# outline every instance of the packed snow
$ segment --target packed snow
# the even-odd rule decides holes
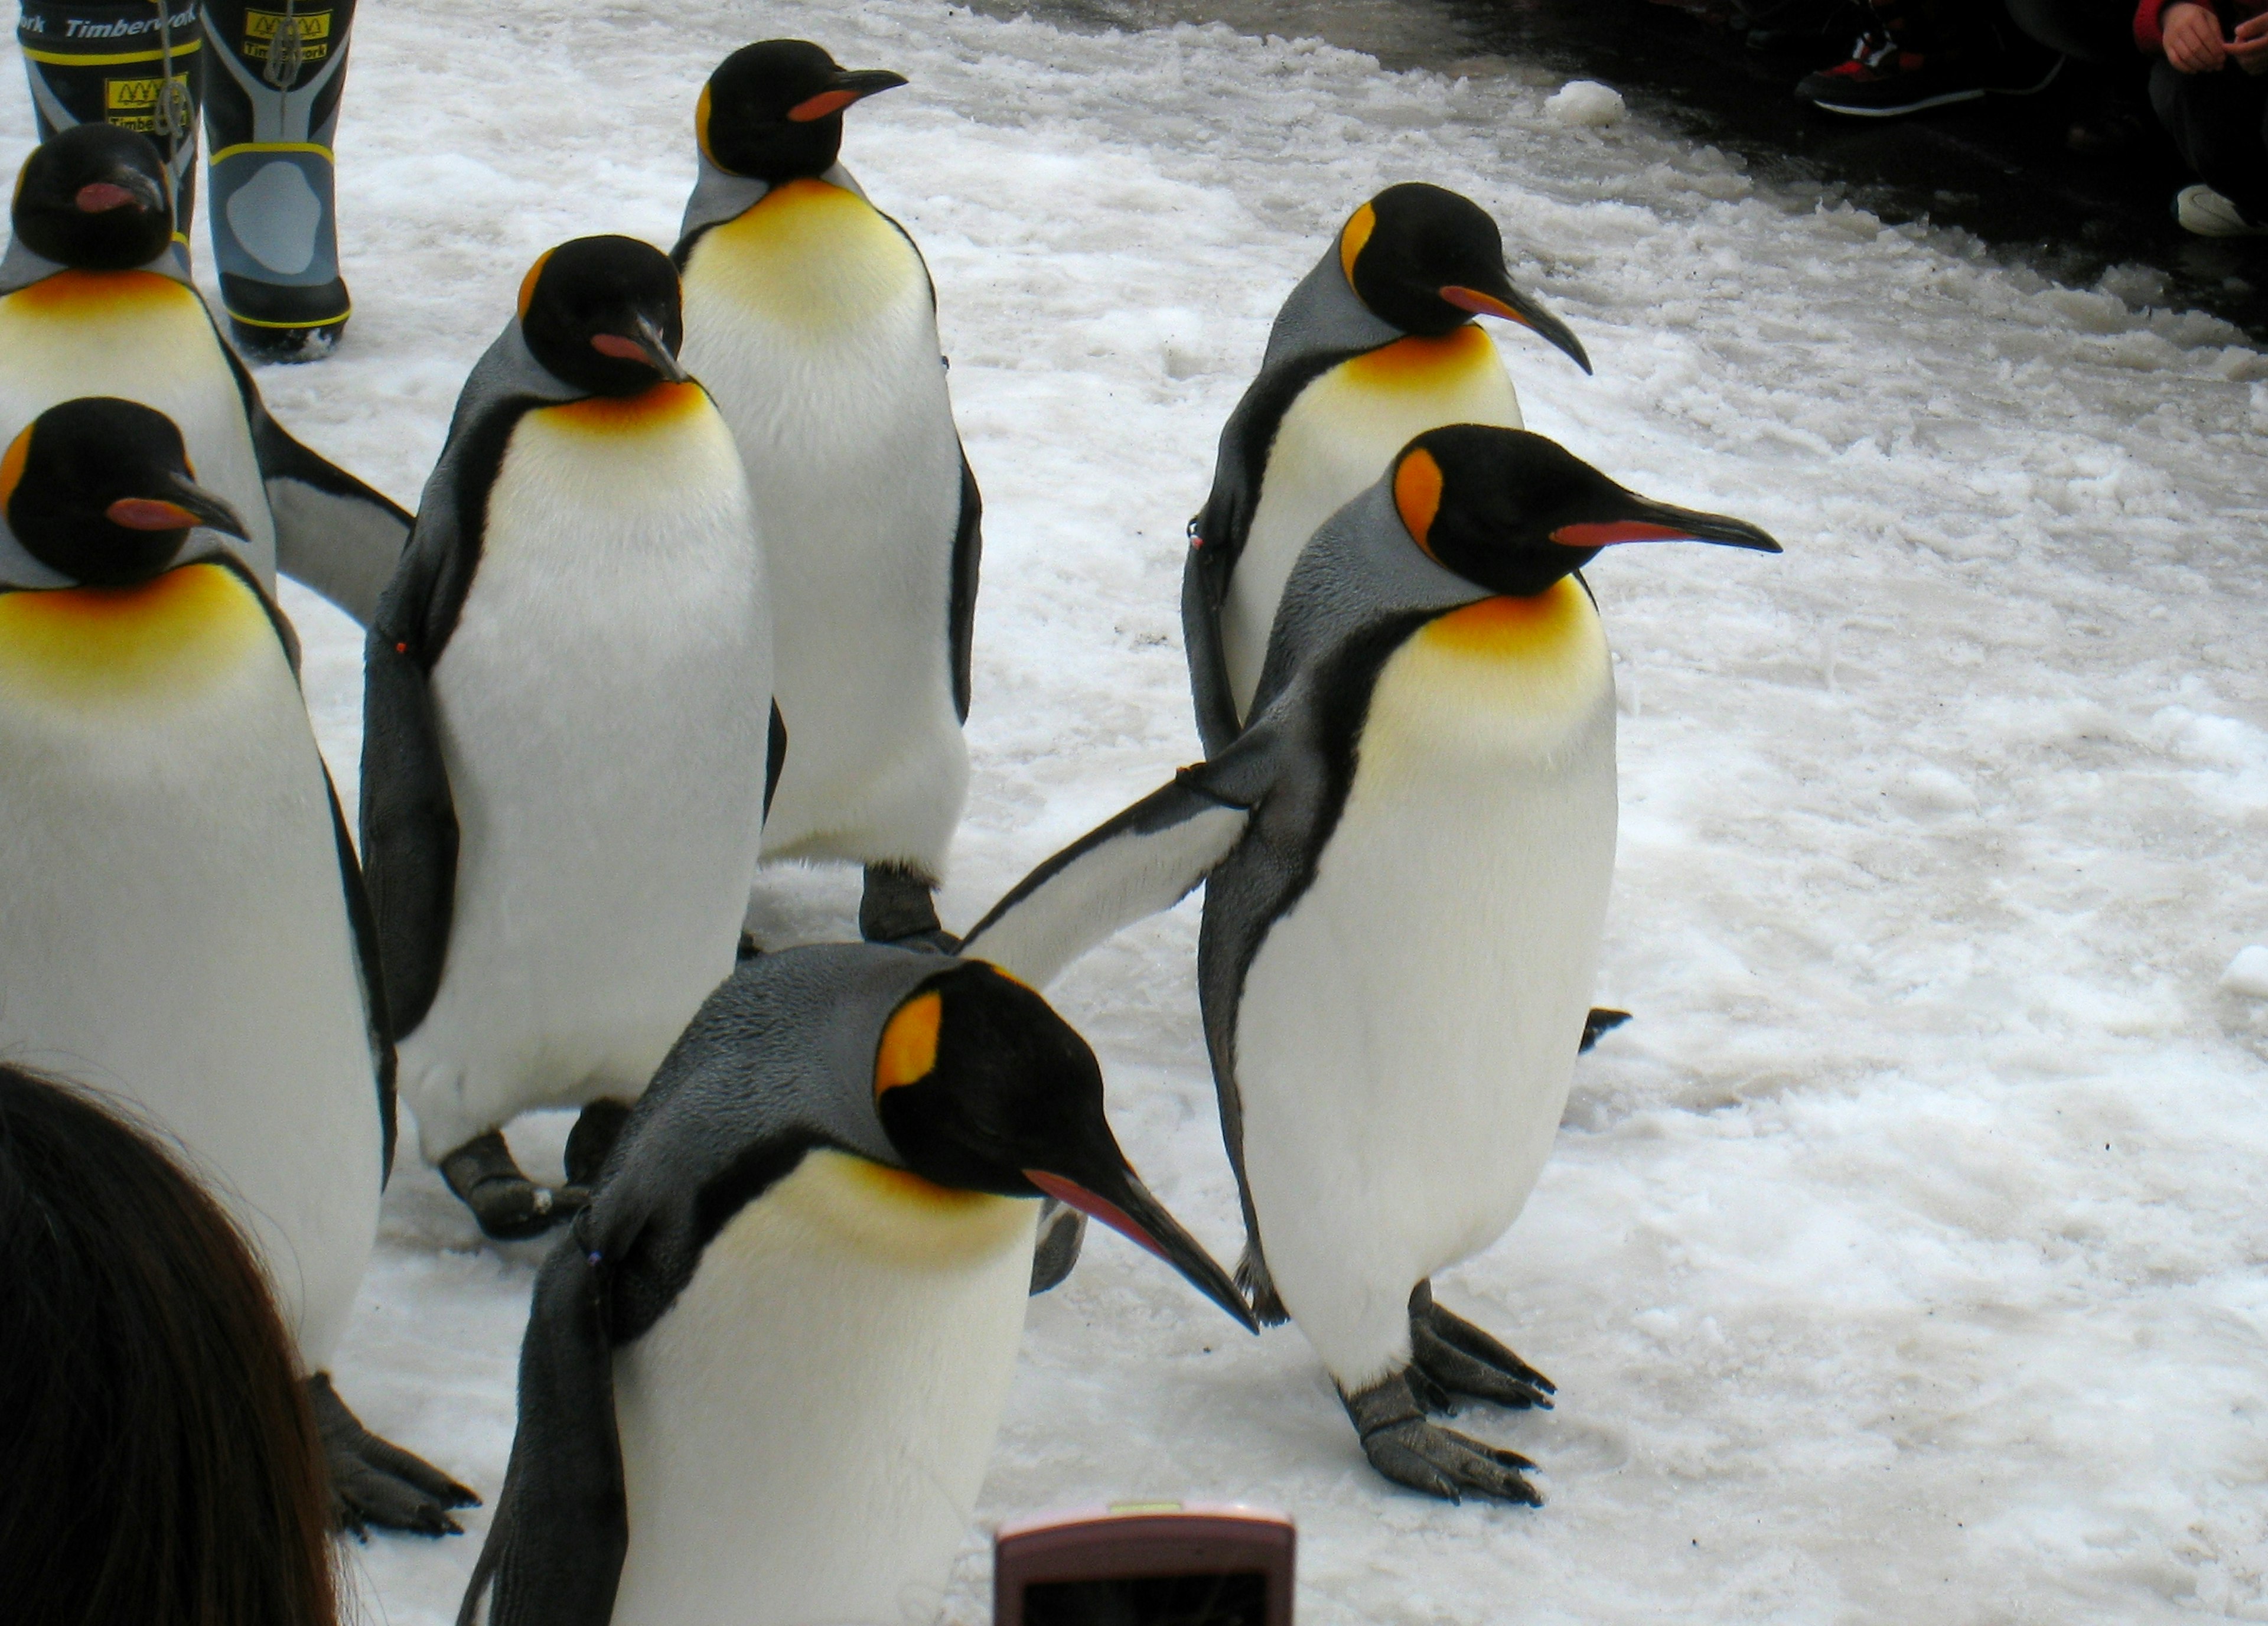
[[[1624,844],[1597,1000],[1637,1014],[1580,1063],[1559,1150],[1517,1227],[1439,1284],[1444,1300],[1502,1334],[1561,1386],[1555,1413],[1468,1412],[1461,1424],[1542,1462],[1543,1510],[1430,1502],[1375,1476],[1296,1330],[1251,1339],[1130,1245],[1098,1234],[1071,1284],[1035,1304],[1007,1423],[942,1618],[988,1617],[990,1525],[1035,1509],[1136,1496],[1250,1499],[1297,1517],[1307,1622],[2267,1620],[2268,1007],[2221,974],[2268,931],[2268,677],[2261,563],[2268,362],[2220,322],[2152,306],[2162,285],[2139,268],[2074,289],[1999,264],[1974,240],[1781,192],[1646,123],[1554,118],[1555,78],[1498,59],[1453,78],[1219,26],[1079,34],[920,0],[686,6],[389,1],[361,15],[341,141],[343,251],[357,313],[335,359],[260,375],[276,416],[318,448],[410,503],[439,448],[455,392],[540,250],[573,233],[623,230],[668,245],[692,174],[691,105],[708,69],[748,39],[799,34],[913,82],[851,114],[845,160],[929,255],[961,426],[987,500],[970,800],[943,908],[963,928],[1031,865],[1195,757],[1175,607],[1183,529],[1276,306],[1353,205],[1385,183],[1422,178],[1469,193],[1504,223],[1516,274],[1580,334],[1597,378],[1514,330],[1499,335],[1531,424],[1647,494],[1761,522],[1788,545],[1779,560],[1701,548],[1617,548],[1588,572],[1618,654]],[[405,1141],[339,1386],[369,1424],[495,1498],[512,1435],[516,1346],[540,1245],[488,1245]],[[1226,1261],[1239,1240],[1197,1019],[1192,903],[1099,950],[1054,991],[1103,1056],[1119,1136],[1157,1190]],[[348,1552],[364,1616],[404,1626],[451,1620],[488,1513],[455,1541],[384,1538]],[[344,620],[291,589],[317,727],[350,805],[358,747],[358,640]],[[853,934],[854,873],[779,872],[765,881],[767,940]],[[556,1170],[563,1120],[519,1129],[531,1166]],[[20,81],[6,79],[5,129],[29,131]]]

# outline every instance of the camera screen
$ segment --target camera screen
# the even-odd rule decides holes
[[[1024,1600],[1025,1626],[1265,1626],[1268,1577],[1260,1571],[1242,1571],[1037,1583],[1027,1586]]]

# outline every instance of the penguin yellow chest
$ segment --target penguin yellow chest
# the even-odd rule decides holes
[[[950,1191],[841,1152],[818,1151],[731,1220],[705,1249],[692,1281],[661,1321],[615,1356],[615,1380],[631,1536],[613,1619],[615,1626],[805,1626],[813,1621],[896,1621],[934,1617],[983,1477],[1020,1337],[1037,1203]]]
[[[200,296],[180,282],[147,271],[90,272],[63,271],[0,298],[0,445],[51,405],[82,396],[108,395],[143,402],[167,415],[180,430],[197,481],[231,503],[253,534],[241,550],[263,584],[272,584],[276,562],[273,526],[240,392]]]
[[[1223,609],[1222,629],[1232,688],[1240,713],[1248,709],[1284,586],[1305,542],[1340,507],[1375,482],[1395,452],[1423,430],[1449,423],[1468,423],[1517,429],[1523,426],[1513,386],[1490,335],[1475,323],[1438,338],[1407,337],[1341,363],[1311,382],[1286,409],[1269,452],[1257,504]]]
[[[376,1226],[380,1145],[373,1060],[324,772],[287,658],[261,600],[232,569],[196,563],[129,587],[0,593],[0,1054],[118,1092],[180,1138],[259,1248],[308,1367],[323,1365],[344,1328]]]
[[[1535,1181],[1556,1131],[1589,997],[1613,861],[1616,819],[1611,670],[1602,627],[1584,590],[1570,578],[1533,599],[1491,599],[1435,619],[1388,658],[1374,681],[1344,808],[1323,842],[1312,886],[1269,931],[1250,966],[1237,1017],[1236,1074],[1245,1115],[1246,1165],[1268,1263],[1285,1300],[1342,1380],[1382,1371],[1406,1335],[1402,1300],[1420,1277],[1486,1247],[1513,1220]]]
[[[690,255],[686,276],[688,331],[709,325],[728,307],[743,320],[755,316],[818,347],[843,339],[917,291],[926,297],[921,258],[903,234],[858,194],[821,180],[805,179],[777,186],[743,214],[705,232]]]

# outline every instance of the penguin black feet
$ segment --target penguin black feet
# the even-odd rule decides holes
[[[556,1190],[534,1184],[519,1167],[500,1131],[491,1130],[461,1145],[441,1160],[440,1172],[447,1186],[473,1213],[484,1234],[498,1241],[524,1240],[541,1234],[583,1206],[588,1193],[573,1184]]]
[[[933,906],[934,881],[905,865],[886,864],[865,865],[858,921],[861,936],[866,941],[951,954],[958,949],[961,939],[944,931]]]
[[[1519,1453],[1488,1445],[1428,1421],[1409,1372],[1395,1372],[1353,1395],[1341,1394],[1371,1464],[1386,1477],[1407,1487],[1456,1503],[1469,1492],[1538,1507],[1543,1497],[1523,1475],[1537,1466]]]
[[[569,1135],[564,1150],[564,1170],[568,1187],[585,1195],[596,1186],[600,1174],[630,1117],[632,1107],[619,1101],[601,1098],[585,1106]]]
[[[1631,1012],[1605,1008],[1593,1008],[1587,1013],[1579,1048],[1579,1054],[1588,1052],[1604,1034],[1619,1027],[1631,1019]]]
[[[1550,1409],[1557,1386],[1488,1333],[1436,1305],[1428,1282],[1420,1282],[1410,1298],[1410,1315],[1412,1350],[1410,1387],[1431,1411],[1448,1410],[1451,1396],[1461,1394],[1516,1409]]]
[[[1085,1215],[1052,1197],[1042,1198],[1028,1294],[1035,1297],[1058,1286],[1071,1275],[1080,1255],[1086,1222]]]
[[[365,1538],[371,1527],[436,1536],[462,1533],[448,1510],[481,1505],[478,1495],[411,1453],[371,1433],[343,1404],[327,1373],[318,1372],[306,1381],[329,1475],[334,1520],[338,1527]]]

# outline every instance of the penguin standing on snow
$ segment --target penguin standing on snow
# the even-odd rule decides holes
[[[1607,643],[1580,569],[1610,543],[1692,539],[1778,552],[1754,526],[1644,500],[1543,438],[1489,426],[1429,430],[1314,536],[1288,583],[1248,729],[1226,750],[1115,818],[1035,871],[970,932],[965,948],[1041,984],[1088,945],[1206,881],[1198,974],[1207,1041],[1248,1232],[1241,1276],[1263,1321],[1296,1320],[1330,1371],[1373,1465],[1400,1483],[1451,1498],[1468,1490],[1533,1503],[1526,1460],[1428,1422],[1457,1393],[1516,1406],[1547,1404],[1551,1385],[1501,1344],[1433,1302],[1428,1277],[1491,1245],[1516,1218],[1552,1145],[1581,1041],[1613,865],[1616,818],[1612,674]]]
[[[128,1100],[181,1146],[261,1257],[308,1380],[342,1519],[437,1533],[456,1529],[446,1510],[478,1499],[437,1470],[364,1431],[334,1391],[326,1369],[345,1328],[372,1250],[394,1134],[393,1056],[377,1006],[379,979],[359,872],[305,711],[291,629],[222,538],[245,529],[223,500],[193,482],[179,429],[151,408],[119,399],[79,399],[50,408],[11,440],[0,465],[0,1053]]]
[[[1199,730],[1208,754],[1220,753],[1250,714],[1279,598],[1301,548],[1322,522],[1368,487],[1404,442],[1426,429],[1458,422],[1523,428],[1515,394],[1495,345],[1474,319],[1487,314],[1526,325],[1590,372],[1584,349],[1565,325],[1511,282],[1497,224],[1470,199],[1432,185],[1408,183],[1389,187],[1358,209],[1275,319],[1261,371],[1223,429],[1210,500],[1191,525],[1183,592],[1184,636]]]
[[[367,639],[362,839],[401,1057],[401,1090],[417,1116],[422,1150],[492,1237],[535,1235],[578,1200],[626,1112],[704,996],[729,972],[757,856],[761,812],[777,740],[764,563],[733,438],[708,396],[675,359],[681,330],[677,275],[657,248],[621,236],[567,242],[538,260],[523,282],[518,314],[470,375],[405,556]],[[500,1131],[523,1110],[583,1106],[568,1148],[568,1203],[519,1170]]]
[[[1096,1217],[1162,1258],[1248,1328],[1254,1322],[1227,1276],[1151,1196],[1128,1166],[1104,1118],[1101,1074],[1086,1042],[1034,991],[987,965],[873,944],[809,945],[745,961],[704,1005],[637,1107],[594,1197],[540,1274],[522,1355],[517,1433],[500,1507],[458,1617],[464,1626],[806,1626],[813,1621],[893,1621],[932,1614],[982,1483],[1020,1340],[1035,1203],[1044,1191]]]
[[[176,422],[203,481],[245,519],[247,537],[237,546],[263,587],[271,591],[278,567],[365,623],[397,563],[412,519],[395,504],[294,441],[267,412],[248,371],[221,336],[177,249],[164,160],[146,136],[101,122],[68,127],[33,151],[22,169],[11,209],[13,235],[0,267],[0,438],[11,437],[41,411],[63,400],[102,394],[144,401]]]
[[[793,745],[765,828],[767,859],[844,859],[865,865],[860,931],[867,939],[946,945],[932,901],[966,793],[971,636],[978,573],[980,499],[953,420],[937,331],[934,291],[920,254],[900,225],[873,208],[838,159],[843,110],[860,98],[906,83],[895,72],[843,70],[815,44],[776,40],[746,47],[724,61],[703,89],[696,115],[701,170],[673,256],[685,277],[686,365],[706,383],[736,434],[765,536],[776,619],[777,697]]]

